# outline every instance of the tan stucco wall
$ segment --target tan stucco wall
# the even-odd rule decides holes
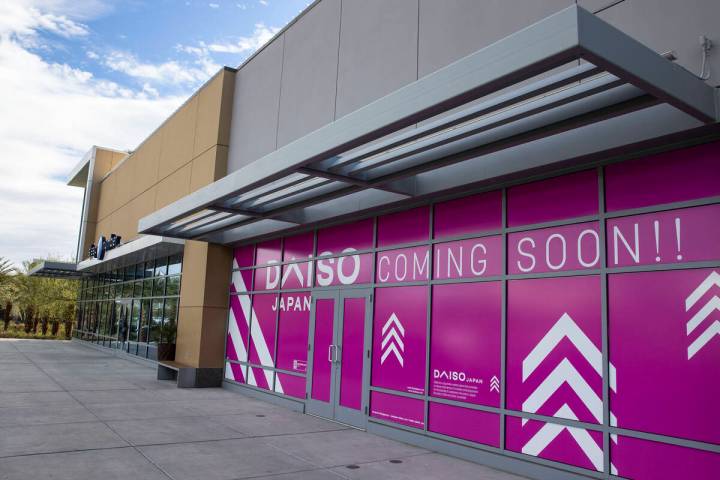
[[[227,168],[227,156],[235,72],[228,69],[223,69],[196,93],[130,155],[97,147],[95,155],[94,181],[86,223],[87,232],[81,252],[86,254],[89,246],[101,235],[120,234],[126,242],[138,237],[137,225],[140,218],[225,175]]]
[[[81,252],[87,252],[90,244],[101,235],[120,234],[125,244],[138,236],[137,228],[139,219],[226,175],[229,138],[235,76],[235,70],[223,69],[192,97],[130,155],[96,148],[94,186],[86,223],[87,233]],[[228,307],[228,284],[232,262],[232,252],[230,248],[199,242],[187,242],[184,252],[177,339],[176,360],[195,367],[223,367],[225,329]]]

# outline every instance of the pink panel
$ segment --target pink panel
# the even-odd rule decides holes
[[[418,394],[424,394],[425,388],[426,344],[426,328],[428,288],[424,286],[381,288],[375,290],[375,304],[373,330],[372,385],[389,389]]]
[[[507,406],[511,409],[596,423],[602,422],[602,383],[600,278],[595,276],[516,280],[508,281],[507,346]]]
[[[239,383],[245,383],[245,374],[246,366],[233,363],[226,363],[225,378],[232,380]]]
[[[313,349],[313,363],[311,393],[311,398],[325,402],[330,402],[331,376],[331,364],[328,360],[328,349],[333,340],[333,329],[335,301],[331,299],[316,299],[316,306]]]
[[[277,295],[273,294],[259,294],[253,296],[252,311],[252,317],[249,356],[251,363],[257,364],[269,367],[273,367],[275,336],[275,326],[277,302]]]
[[[512,451],[592,470],[602,471],[604,467],[604,456],[602,448],[602,433],[595,431],[532,420],[529,420],[523,425],[523,419],[516,417],[506,417],[506,448]]]
[[[254,265],[254,245],[246,245],[234,249],[234,259],[233,268],[238,269],[236,268],[250,267]]]
[[[361,221],[329,227],[318,231],[317,249],[318,255],[333,253],[339,253],[348,248],[352,248],[356,250],[365,250],[373,247],[373,219],[367,219]]]
[[[357,410],[361,409],[363,378],[365,307],[365,298],[349,298],[344,300],[341,364],[340,397],[339,401],[340,405]]]
[[[267,370],[259,367],[248,367],[249,384],[254,378],[255,384],[253,384],[259,388],[267,390],[271,390],[273,385],[274,379],[274,374],[271,370]]]
[[[431,402],[429,406],[428,429],[433,432],[482,444],[499,447],[500,439],[500,418],[498,414],[454,406]]]
[[[304,399],[306,391],[306,378],[304,377],[297,376],[276,372],[276,376],[275,391],[295,398]],[[282,388],[282,392],[280,391],[280,387]]]
[[[246,311],[251,303],[251,296],[231,295],[229,300],[230,304],[228,323],[228,330],[226,344],[226,349],[227,357],[233,360],[240,361],[247,361],[247,350],[249,326],[249,318],[247,318]],[[231,340],[234,334],[236,337],[236,341]],[[243,303],[246,305],[244,310]]]
[[[605,194],[607,211],[616,211],[666,203],[696,199],[720,195],[720,143],[715,142],[689,148],[667,152],[661,154],[615,164],[605,167]]]
[[[278,331],[278,339],[277,368],[304,373],[307,367],[308,335],[311,301],[310,293],[285,293],[280,296],[280,313]]]
[[[537,273],[544,272],[595,269],[600,268],[601,247],[600,243],[599,226],[597,222],[583,223],[508,234],[508,270],[510,274]]]
[[[609,276],[609,310],[610,360],[617,370],[617,390],[611,393],[611,406],[619,427],[720,444],[720,410],[717,405],[720,394],[720,384],[717,380],[720,361],[720,268],[619,274]]]
[[[339,257],[320,259],[315,262],[315,286],[324,287],[338,285],[353,285],[357,284],[370,283],[372,278],[372,262],[373,254],[362,254],[358,255],[347,255]]]
[[[421,400],[382,393],[373,391],[370,398],[370,415],[375,418],[420,429],[424,427],[424,402]]]
[[[720,205],[705,206],[611,219],[607,220],[607,236],[608,262],[609,267],[674,263],[720,259]]]
[[[237,292],[244,293],[249,291],[252,283],[252,274],[253,270],[246,270],[234,271],[232,274],[232,279],[231,290],[233,293]]]
[[[314,245],[314,232],[308,232],[302,234],[286,237],[283,244],[283,261],[290,261],[304,259],[312,256]]]
[[[258,243],[256,246],[256,265],[261,266],[273,262],[280,262],[282,257],[281,252],[281,239],[276,239]]]
[[[498,275],[502,274],[502,267],[503,257],[501,236],[486,237],[435,244],[434,252],[433,279],[475,278]]]
[[[521,185],[508,189],[507,194],[508,209],[507,214],[508,226],[512,227],[598,214],[599,200],[597,173],[594,169],[531,183]]]
[[[502,194],[500,190],[491,192],[483,193],[436,204],[434,208],[434,238],[440,238],[450,237],[501,229],[502,225]]]
[[[378,247],[428,240],[430,235],[429,224],[430,207],[426,206],[391,214],[378,217]]]
[[[500,349],[501,309],[502,299],[500,282],[483,282],[477,283],[438,285],[433,287],[431,343],[431,375],[430,392],[432,396],[467,402],[499,407],[500,393]]]
[[[279,288],[281,276],[281,267],[278,265],[255,269],[254,280],[254,290],[258,291],[267,290],[273,290]],[[257,244],[256,249],[256,265],[260,266],[265,265],[279,263],[281,260],[281,239],[276,239]]]
[[[681,479],[704,480],[717,480],[720,475],[720,454],[646,440],[620,436],[617,443],[611,442],[611,461],[617,469],[618,475],[635,480],[676,480]]]
[[[377,283],[394,283],[423,281],[428,280],[430,271],[429,248],[428,246],[417,247],[383,251],[377,253],[376,276]]]

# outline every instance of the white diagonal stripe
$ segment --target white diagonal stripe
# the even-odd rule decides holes
[[[592,414],[598,422],[602,423],[603,419],[603,413],[602,400],[593,390],[586,381],[569,361],[568,359],[563,359],[558,366],[554,369],[522,404],[522,410],[531,413],[536,413],[541,406],[565,383],[569,385]]]
[[[249,327],[251,341],[255,344],[256,350],[260,359],[261,365],[273,367],[273,364],[271,356],[258,322],[254,321],[250,322],[251,315],[257,319],[257,315],[251,305],[250,299],[248,295],[238,295],[246,322],[250,323]],[[266,379],[269,388],[272,388],[273,382],[273,374],[272,370],[262,369]],[[247,293],[247,288],[244,282],[242,275],[238,275],[238,293]],[[250,383],[250,374],[248,374],[248,383]],[[248,372],[253,370],[249,367]],[[282,390],[282,385],[278,386]],[[256,386],[256,383],[251,384]],[[278,378],[278,385],[280,383]]]
[[[706,303],[687,323],[687,336],[698,327],[702,321],[712,314],[715,310],[720,310],[720,297],[714,296],[711,300]]]
[[[685,304],[687,312],[707,291],[714,286],[720,287],[720,275],[717,271],[712,271],[703,281],[686,299]]]
[[[694,340],[688,348],[688,360],[690,359],[700,350],[716,335],[720,335],[720,321],[716,320],[699,336]]]

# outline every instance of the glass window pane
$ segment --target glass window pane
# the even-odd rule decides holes
[[[165,277],[159,277],[154,280],[154,285],[153,296],[164,296],[165,294]]]
[[[132,305],[132,312],[130,322],[129,332],[128,337],[129,341],[134,342],[138,340],[138,329],[140,318],[140,301],[134,301]]]
[[[172,275],[181,273],[182,269],[182,258],[181,254],[176,256],[170,257],[168,271],[168,275]]]
[[[180,286],[181,276],[177,276],[167,277],[166,280],[166,296],[175,296],[179,295],[180,290]]]
[[[159,343],[160,339],[161,328],[163,317],[163,309],[164,299],[157,299],[152,301],[152,321],[150,325],[149,339],[149,343],[155,344]]]
[[[177,306],[178,302],[178,298],[169,298],[165,300],[162,335],[161,335],[163,343],[175,343],[177,327],[177,315],[178,311]]]
[[[141,307],[141,315],[140,319],[141,321],[139,329],[139,342],[144,343],[148,341],[150,319],[151,317],[151,304],[150,300],[142,300]]]
[[[152,296],[152,291],[153,283],[152,279],[145,279],[143,285],[143,289],[142,296],[144,297],[148,297]]]
[[[152,277],[154,272],[154,262],[152,261],[147,261],[149,262],[145,262],[144,278],[145,277]]]
[[[167,273],[167,257],[162,257],[164,258],[160,258],[156,259],[155,265],[154,276],[159,276],[166,275]]]
[[[134,286],[135,284],[133,296],[137,298],[138,297],[142,297],[143,280],[137,280],[134,282]]]

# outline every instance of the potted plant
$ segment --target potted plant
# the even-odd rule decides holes
[[[175,322],[165,322],[160,328],[160,341],[157,346],[158,361],[171,361],[175,359],[176,341],[176,335],[177,327]]]

